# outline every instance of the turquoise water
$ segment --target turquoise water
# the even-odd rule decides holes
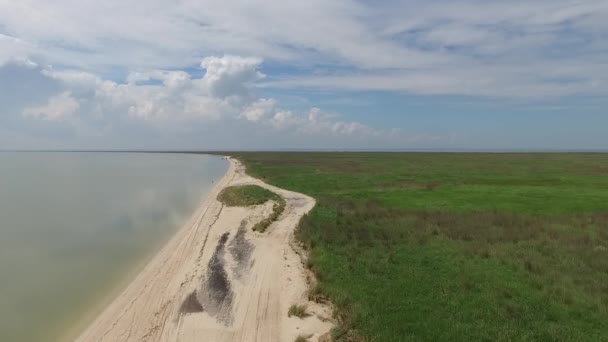
[[[190,216],[210,189],[226,172],[228,163],[220,158],[212,156],[180,154],[84,153],[0,153],[0,341],[55,341],[71,337],[102,309],[105,303],[131,280],[146,262]]]

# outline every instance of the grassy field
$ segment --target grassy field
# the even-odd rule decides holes
[[[333,333],[337,340],[401,341],[499,341],[518,340],[563,341],[608,341],[608,154],[461,154],[387,153],[231,153],[246,164],[249,173],[277,186],[311,195],[318,200],[318,205],[301,223],[298,234],[311,250],[310,265],[320,281],[312,296],[328,296],[336,305],[341,324]]]

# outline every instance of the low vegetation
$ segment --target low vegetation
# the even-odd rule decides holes
[[[257,223],[253,226],[253,230],[261,233],[265,232],[268,227],[275,221],[278,219],[285,209],[286,203],[284,199],[279,197],[279,198],[273,205],[273,209],[271,214]]]
[[[319,300],[329,298],[335,305],[340,324],[331,334],[337,340],[401,341],[406,340],[496,340],[595,341],[608,340],[608,154],[461,154],[423,153],[239,153],[234,155],[246,164],[249,173],[279,187],[304,193],[317,199],[317,206],[301,221],[297,234],[310,250],[308,265],[319,279],[312,296]]]
[[[300,318],[304,318],[310,316],[307,312],[307,306],[305,305],[299,305],[293,304],[295,305],[291,305],[288,311],[288,317],[295,316]]]
[[[233,186],[223,189],[218,196],[218,200],[228,206],[246,206],[259,205],[265,203],[270,200],[274,201],[272,213],[270,215],[254,225],[252,229],[255,231],[262,233],[274,222],[278,219],[285,209],[286,203],[282,197],[273,192],[256,185],[245,185],[241,186]]]
[[[244,185],[240,186],[232,186],[224,188],[218,195],[218,200],[228,206],[250,206],[263,204],[269,200],[273,200],[277,201],[281,198],[273,192],[256,185]]]

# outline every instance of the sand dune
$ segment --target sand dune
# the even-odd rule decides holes
[[[294,248],[293,233],[300,218],[315,206],[314,198],[274,187],[248,176],[239,162],[231,159],[229,171],[211,192],[186,225],[180,230],[131,283],[80,336],[77,341],[292,341],[298,336],[311,336],[310,341],[318,340],[332,328],[330,308],[307,301],[307,275],[300,256]],[[272,212],[272,203],[246,208],[225,206],[215,199],[223,187],[240,184],[256,184],[272,190],[285,198],[287,206],[280,218],[263,234],[253,232],[251,227]],[[291,304],[307,304],[311,316],[306,318],[288,317],[287,313]]]

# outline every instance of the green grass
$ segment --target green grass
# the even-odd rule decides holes
[[[600,341],[608,338],[608,154],[498,154],[384,153],[232,153],[247,165],[249,173],[277,186],[311,195],[317,199],[317,206],[301,222],[297,234],[310,250],[309,265],[319,279],[313,296],[330,298],[335,304],[341,325],[332,332],[335,340],[406,341],[465,341],[476,340],[499,341]]]
[[[224,188],[218,195],[218,200],[228,206],[250,206],[262,204],[270,200],[278,201],[280,197],[274,193],[257,185],[243,185],[241,186],[232,186]]]
[[[309,316],[309,315],[306,311],[308,306],[304,305],[300,305],[292,304],[288,310],[288,317],[295,316],[299,318],[304,318]]]
[[[262,204],[270,200],[275,201],[273,205],[273,210],[270,215],[254,225],[252,229],[261,233],[265,232],[268,227],[281,215],[285,208],[286,204],[285,200],[281,197],[273,192],[256,185],[243,185],[241,186],[233,186],[223,189],[218,195],[218,200],[228,206],[249,206]]]

